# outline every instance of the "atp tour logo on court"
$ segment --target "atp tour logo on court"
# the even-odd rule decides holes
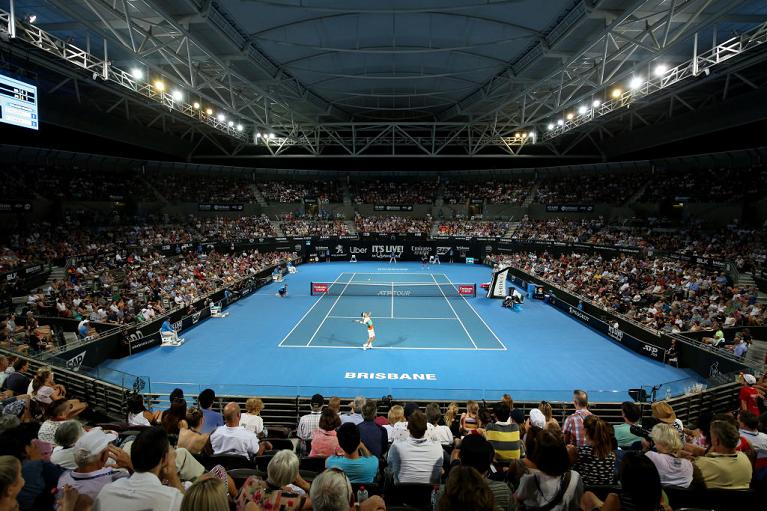
[[[380,296],[411,296],[412,292],[413,291],[407,290],[380,290],[382,291],[378,291],[377,295]]]
[[[393,251],[397,257],[401,256],[404,251],[404,245],[372,245],[371,247],[372,257],[381,259],[389,257]]]

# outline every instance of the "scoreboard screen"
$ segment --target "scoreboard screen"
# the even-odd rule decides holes
[[[10,77],[0,74],[0,122],[13,125],[37,130],[39,125],[37,99],[37,87]]]

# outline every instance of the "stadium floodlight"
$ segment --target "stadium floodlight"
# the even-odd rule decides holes
[[[174,101],[180,101],[183,99],[183,95],[182,91],[178,89],[174,89],[171,93],[171,96]]]
[[[137,67],[133,67],[135,68],[132,68],[131,73],[132,77],[137,80],[142,80],[144,76],[144,73],[142,69]]]
[[[629,86],[632,90],[636,90],[640,88],[644,82],[643,78],[640,76],[633,76],[630,81]]]
[[[562,119],[558,119],[557,121],[557,125],[560,126],[562,126],[564,124],[564,120]]]
[[[205,111],[205,112],[208,116],[212,116],[213,112],[214,111],[210,108],[207,108]]]
[[[588,110],[588,109],[585,105],[581,105],[578,109],[578,114],[582,115],[586,113]]]
[[[161,80],[156,80],[154,83],[154,85],[155,89],[161,92],[163,92],[165,89],[165,83]]]
[[[574,114],[571,112],[567,114],[566,117],[567,120],[572,120],[574,118]]]
[[[668,72],[668,67],[664,64],[658,64],[655,68],[654,73],[656,77],[661,77],[666,74],[667,70]]]
[[[200,108],[200,103],[198,102],[194,102],[193,105],[193,107],[195,110],[199,110]]]
[[[256,138],[261,138],[262,136],[263,135],[259,132],[258,132],[255,134]]]
[[[547,129],[550,131],[554,129],[554,125],[553,123],[550,123],[547,125]]]
[[[225,115],[223,113],[219,113],[217,116],[217,120],[220,122],[224,122],[225,120]]]
[[[527,134],[529,138],[534,138],[535,136],[535,132],[533,131],[531,131]]]
[[[268,138],[271,139],[275,139],[276,137],[274,133],[269,133]]]
[[[238,132],[242,132],[243,130],[244,129],[242,124],[237,124],[236,128]]]
[[[612,98],[616,99],[620,98],[623,92],[620,88],[616,88],[612,90],[611,95]]]
[[[27,15],[26,19],[30,24],[34,24],[37,20],[37,16],[33,14],[29,14],[31,15]]]
[[[234,122],[230,120],[227,124],[230,128],[234,126]]]
[[[601,101],[597,99],[592,102],[592,107],[595,108],[599,107],[601,105]]]

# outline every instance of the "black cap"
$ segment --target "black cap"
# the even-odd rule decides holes
[[[324,397],[320,394],[314,394],[311,398],[310,404],[314,406],[322,406],[324,403]]]

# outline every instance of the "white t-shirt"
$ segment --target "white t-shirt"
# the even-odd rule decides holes
[[[449,427],[444,425],[434,425],[430,423],[427,423],[427,430],[425,435],[429,440],[437,442],[443,445],[453,445],[453,434]]]
[[[693,465],[689,460],[675,457],[668,454],[664,454],[652,451],[649,451],[644,454],[653,462],[659,473],[662,487],[672,485],[687,488],[691,484],[693,476]]]
[[[247,430],[252,432],[256,434],[260,434],[264,430],[263,422],[263,418],[257,415],[247,413],[243,413],[241,416],[239,425]]]
[[[426,438],[416,439],[411,437],[406,440],[394,442],[391,447],[388,454],[388,464],[398,483],[409,483],[438,484],[443,463],[444,450],[441,445]]]
[[[558,492],[561,484],[561,478],[547,475],[535,468],[521,477],[518,489],[515,496],[522,500],[528,507],[542,507],[552,500]],[[579,473],[570,470],[571,476],[570,483],[565,491],[560,503],[552,508],[551,511],[580,511],[580,500],[583,493],[583,485]]]
[[[128,413],[127,421],[129,425],[141,426],[151,426],[150,422],[143,414],[143,412],[140,412],[137,414]]]
[[[233,454],[248,457],[257,455],[259,448],[259,440],[255,433],[241,427],[230,427],[225,425],[217,428],[211,435],[210,439],[214,454]]]
[[[154,474],[148,472],[144,473],[134,473],[131,477],[118,480],[103,487],[94,502],[93,511],[110,511],[114,510],[127,511],[142,511],[146,510],[161,511],[179,511],[183,497],[183,495],[178,489],[162,485],[159,479]]]

